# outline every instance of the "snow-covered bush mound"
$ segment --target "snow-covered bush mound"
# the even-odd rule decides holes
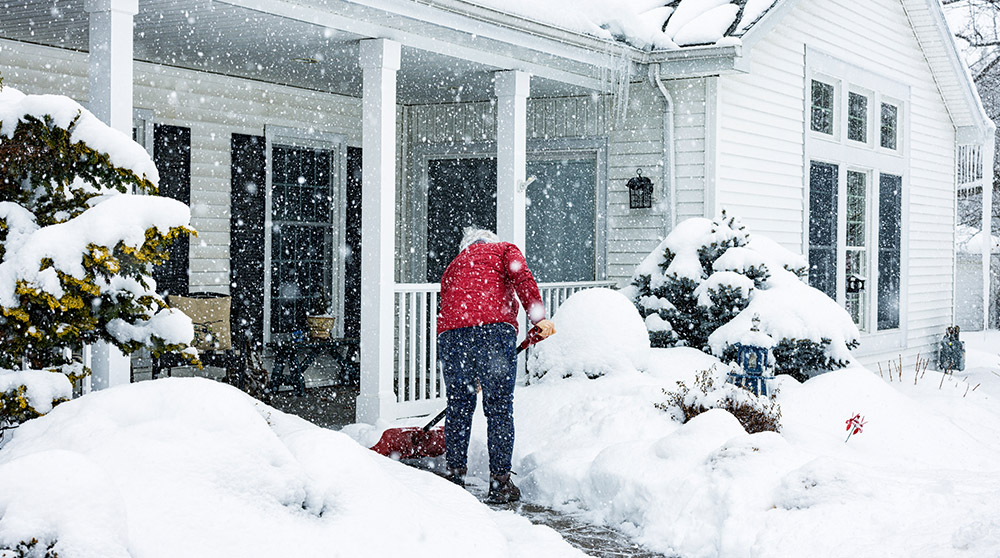
[[[0,429],[6,426],[18,424],[49,412],[56,405],[69,400],[72,396],[72,387],[71,378],[82,377],[84,373],[82,365],[66,366],[61,371],[33,370],[16,371],[0,369]]]
[[[224,384],[198,378],[172,378],[117,387],[64,403],[45,416],[23,424],[0,450],[0,556],[37,538],[36,548],[50,549],[61,558],[175,558],[379,556],[463,557],[582,556],[548,528],[534,526],[522,518],[492,512],[466,491],[434,475],[410,468],[370,451],[343,434],[320,428],[267,406]]]
[[[684,220],[638,265],[630,285],[622,290],[635,304],[643,317],[654,347],[690,346],[729,360],[735,358],[735,345],[751,338],[772,349],[777,372],[795,374],[802,380],[808,372],[842,367],[853,361],[849,349],[857,345],[860,335],[849,314],[833,300],[803,281],[806,269],[806,260],[763,236],[750,234],[738,219],[723,213],[714,220],[695,218]]]
[[[533,381],[540,378],[554,379],[581,376],[591,378],[622,371],[633,371],[644,367],[649,348],[649,340],[641,318],[633,304],[618,291],[603,288],[581,290],[570,296],[558,309],[552,319],[558,333],[534,346],[527,361],[527,368]]]
[[[722,370],[712,367],[697,374],[690,388],[685,381],[678,381],[674,391],[663,390],[667,400],[655,406],[660,409],[672,414],[679,422],[687,422],[695,417],[712,409],[721,409],[733,415],[748,433],[780,430],[780,407],[772,396],[756,394],[742,387],[738,387],[727,381],[727,370]]]

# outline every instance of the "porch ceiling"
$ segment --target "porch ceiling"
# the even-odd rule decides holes
[[[384,24],[387,29],[408,27],[399,15],[383,14],[370,10],[365,14],[364,27],[359,29],[352,23],[343,26],[343,14],[329,12],[329,21],[308,13],[274,14],[255,7],[214,0],[140,0],[139,13],[135,16],[134,55],[137,60],[359,97],[361,93],[361,71],[358,65],[358,40],[372,35],[375,28]],[[449,56],[446,42],[433,50],[411,47],[404,39],[398,82],[398,98],[401,105],[484,100],[493,97],[492,72],[503,67],[472,60],[466,51],[462,57]],[[0,37],[86,52],[89,45],[89,19],[82,0],[6,0],[0,24]],[[544,97],[586,94],[590,89],[536,76],[532,81],[532,97]],[[336,10],[344,2],[327,2],[326,10]],[[281,3],[272,0],[262,4],[273,7]]]

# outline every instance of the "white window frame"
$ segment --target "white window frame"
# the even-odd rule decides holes
[[[836,301],[846,306],[846,211],[847,171],[864,172],[867,176],[866,225],[868,229],[866,261],[868,276],[863,297],[865,322],[859,326],[862,334],[862,346],[854,352],[860,355],[904,347],[907,333],[908,275],[905,263],[908,250],[909,143],[907,139],[910,87],[812,48],[806,47],[805,108],[804,195],[803,245],[809,247],[809,169],[812,161],[834,164],[838,167],[837,218],[837,256]],[[899,328],[877,331],[878,305],[879,188],[882,173],[902,177],[902,215],[899,308]],[[811,84],[813,79],[834,85],[836,100],[833,136],[811,130]],[[864,94],[869,97],[867,141],[863,143],[847,139],[849,96],[847,92]],[[884,101],[897,106],[897,145],[895,150],[880,147],[881,105]]]
[[[266,183],[264,237],[264,305],[263,326],[265,343],[271,341],[271,304],[272,232],[273,225],[272,212],[272,178],[273,164],[272,149],[273,145],[329,150],[333,153],[333,183],[331,206],[336,212],[332,229],[332,244],[336,252],[330,255],[332,267],[330,291],[334,300],[336,316],[340,318],[335,321],[337,335],[343,335],[344,315],[345,269],[343,264],[342,251],[337,248],[344,245],[346,220],[346,156],[347,144],[344,136],[340,134],[318,131],[267,125],[265,129],[265,177]]]
[[[133,127],[137,129],[138,143],[148,152],[151,157],[153,156],[154,142],[154,114],[151,109],[133,108]]]

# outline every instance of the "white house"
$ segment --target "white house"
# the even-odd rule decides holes
[[[161,173],[162,193],[190,201],[199,236],[178,253],[179,269],[161,271],[159,281],[174,292],[215,290],[233,295],[233,327],[260,342],[293,327],[309,305],[332,302],[345,334],[360,337],[362,382],[357,417],[363,421],[424,413],[439,407],[440,383],[434,370],[434,284],[455,250],[457,231],[468,223],[489,227],[521,245],[551,300],[582,285],[626,282],[641,260],[678,221],[727,209],[753,229],[810,258],[810,282],[846,306],[864,334],[857,355],[865,362],[930,355],[955,313],[954,227],[957,153],[992,154],[993,130],[955,48],[938,0],[666,0],[651,9],[620,0],[613,10],[590,3],[435,0],[25,0],[7,5],[0,23],[0,70],[5,84],[29,93],[67,93],[150,147]],[[654,183],[652,208],[630,208],[628,183],[639,170]],[[848,293],[847,277],[864,279],[864,289]]]

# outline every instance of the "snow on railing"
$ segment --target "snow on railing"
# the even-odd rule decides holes
[[[397,398],[397,416],[416,416],[436,412],[442,408],[445,389],[444,381],[437,363],[437,335],[436,322],[440,285],[436,283],[396,284],[394,289],[395,317],[394,361],[395,365],[394,388]],[[541,283],[539,288],[546,311],[546,316],[551,317],[562,303],[571,295],[580,290],[598,287],[614,287],[614,281],[587,281],[579,282]]]

